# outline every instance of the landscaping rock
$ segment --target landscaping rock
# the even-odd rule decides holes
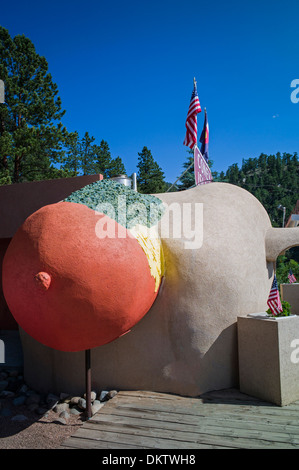
[[[0,392],[1,392],[6,389],[9,383],[7,380],[1,380],[0,383]]]
[[[52,408],[58,403],[59,399],[59,397],[51,393],[49,393],[46,398],[46,402],[49,407]]]
[[[84,410],[86,409],[86,400],[84,398],[80,398],[78,402],[79,409],[80,407],[83,411]]]
[[[66,411],[62,411],[59,415],[60,418],[68,419],[70,416],[68,412]]]
[[[70,415],[81,415],[86,409],[86,393],[81,396],[71,396],[67,393],[62,392],[58,395],[53,393],[49,393],[45,396],[36,392],[35,390],[31,390],[23,381],[23,377],[19,375],[18,371],[15,370],[11,371],[0,371],[0,398],[5,399],[12,399],[11,404],[15,407],[26,405],[28,412],[34,412],[40,416],[48,416],[49,409],[54,409],[52,410],[60,416],[55,421],[57,424],[66,425]],[[97,400],[97,391],[91,391],[91,412],[93,416],[97,412],[104,406],[104,402],[111,398],[118,393],[114,390],[109,391],[102,391]],[[20,413],[13,416],[13,410],[10,406],[6,406],[6,402],[0,402],[0,416],[9,417],[14,421],[24,421],[29,420],[24,414]]]
[[[107,397],[108,399],[112,399],[118,392],[116,390],[112,390],[107,393]]]
[[[64,411],[68,411],[69,409],[69,404],[65,403],[58,403],[58,404],[54,406],[53,411],[57,413],[60,413]]]
[[[37,393],[37,392],[28,388],[28,389],[25,393],[27,397],[28,395],[28,397],[32,395],[36,395]]]
[[[20,414],[21,415],[16,415],[10,419],[13,421],[25,421],[29,419],[24,415]]]
[[[11,370],[9,373],[9,377],[13,377],[17,378],[19,375],[19,371],[17,370]]]
[[[99,399],[101,402],[106,400],[108,399],[107,394],[108,396],[108,391],[101,391]]]
[[[78,403],[81,398],[82,397],[76,396],[74,397],[72,397],[70,401],[70,406],[78,405]]]
[[[11,391],[5,390],[3,390],[0,394],[0,398],[11,398],[15,397],[16,393]]]
[[[95,400],[92,405],[91,408],[92,415],[93,415],[99,411],[104,405],[105,404],[99,401],[100,400]]]
[[[0,415],[4,417],[8,417],[12,415],[12,410],[10,408],[6,407],[5,407],[0,411]]]
[[[9,377],[8,380],[8,385],[6,386],[6,390],[14,392],[17,392],[20,386],[20,381],[15,377]]]
[[[74,407],[70,408],[70,414],[77,415],[78,415],[82,413],[82,409],[81,411],[77,406],[72,406]]]
[[[35,404],[39,404],[41,400],[41,396],[35,393],[36,394],[32,394],[28,396],[27,395],[26,401],[26,405]]]
[[[18,392],[18,393],[22,394],[26,394],[26,393],[28,390],[28,386],[25,384],[23,384],[20,388]]]
[[[91,394],[91,402],[93,402],[96,398],[97,395],[96,392],[92,391]],[[84,399],[86,400],[86,392],[84,395]]]
[[[36,414],[40,415],[44,415],[44,417],[47,417],[48,415],[48,410],[42,407],[37,406],[37,408],[35,410]]]
[[[40,406],[36,403],[33,403],[28,405],[28,410],[32,412],[33,411],[37,410],[39,407]]]
[[[24,404],[27,399],[25,395],[21,395],[13,399],[13,405],[18,406],[20,406]]]

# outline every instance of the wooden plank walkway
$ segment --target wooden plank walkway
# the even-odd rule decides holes
[[[299,449],[299,401],[285,407],[281,407],[247,396],[233,389],[216,392],[211,392],[198,398],[188,398],[174,395],[141,391],[122,391],[109,401],[90,419],[83,424],[75,433],[62,444],[61,449],[210,449],[214,448],[221,449]]]

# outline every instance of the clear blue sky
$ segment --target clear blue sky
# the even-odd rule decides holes
[[[0,24],[9,30],[10,35],[24,34],[32,40],[38,53],[46,57],[53,80],[57,84],[63,107],[67,111],[62,121],[69,131],[78,131],[81,137],[87,131],[95,137],[97,144],[103,139],[108,142],[113,157],[121,156],[129,175],[135,171],[139,152],[147,145],[163,170],[167,181],[172,182],[181,174],[188,150],[183,144],[185,133],[185,121],[193,86],[193,76],[197,78],[199,98],[202,108],[207,107],[210,130],[210,158],[214,161],[213,170],[220,171],[235,163],[241,164],[243,158],[256,157],[262,153],[299,152],[299,105],[291,102],[291,81],[299,78],[299,37],[298,30],[299,0],[226,0],[138,0],[115,1],[91,0],[54,0],[50,1],[16,0],[12,2],[3,2],[0,8]],[[198,135],[203,127],[204,112],[198,114]]]

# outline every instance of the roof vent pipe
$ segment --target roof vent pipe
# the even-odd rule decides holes
[[[132,175],[132,179],[133,185],[132,189],[137,192],[137,177],[136,173],[133,173]]]
[[[113,180],[119,183],[124,184],[124,185],[129,187],[130,189],[132,186],[132,179],[128,177],[126,176],[128,175],[118,175],[116,176],[111,178],[111,180]]]

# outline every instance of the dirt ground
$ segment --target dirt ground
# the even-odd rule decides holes
[[[57,414],[53,410],[49,410],[46,414],[39,416],[34,412],[30,412],[25,406],[18,406],[11,416],[0,416],[0,449],[57,449],[64,441],[67,438],[74,434],[79,427],[84,423],[85,419],[84,414],[80,415],[72,415],[66,420],[66,424],[61,423]],[[18,421],[12,420],[13,416],[21,415],[25,416],[28,420]]]

